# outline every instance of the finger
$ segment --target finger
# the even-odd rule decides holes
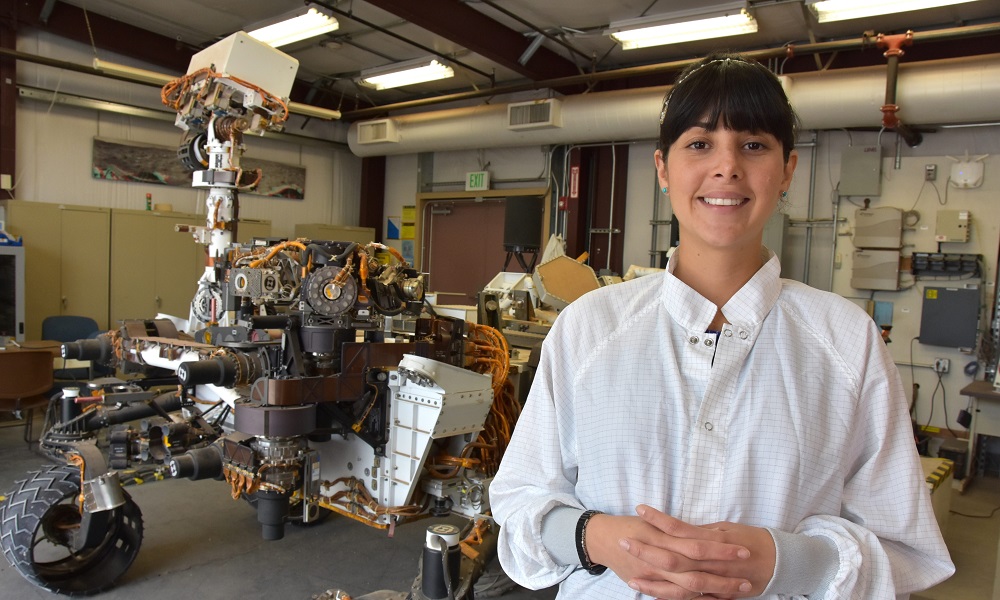
[[[724,560],[745,559],[750,557],[749,549],[743,546],[723,542],[725,531],[722,527],[708,528],[692,525],[645,505],[639,505],[636,510],[642,519],[668,535],[683,540],[691,540],[683,546],[683,555],[696,560]]]
[[[684,575],[674,578],[672,573],[669,579],[649,579],[633,578],[628,581],[629,587],[643,594],[659,598],[676,599],[713,598],[730,598],[736,596],[744,597],[752,590],[749,581],[720,577],[702,573],[690,576]]]
[[[719,542],[673,537],[666,541],[657,540],[655,545],[632,538],[625,538],[619,541],[620,547],[641,560],[662,569],[670,571],[686,570],[695,561],[725,561],[744,560],[750,557],[750,553],[744,546]]]
[[[694,600],[703,598],[702,594],[698,592],[692,592],[668,581],[633,578],[626,582],[630,588],[645,595],[654,597],[658,600]]]

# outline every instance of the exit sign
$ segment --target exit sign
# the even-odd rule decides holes
[[[488,171],[481,171],[477,172],[470,172],[466,174],[465,187],[465,191],[483,191],[489,189],[490,181],[490,175]]]

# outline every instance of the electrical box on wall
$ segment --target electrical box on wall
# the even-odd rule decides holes
[[[976,343],[981,296],[979,288],[962,288],[928,287],[924,289],[919,339],[922,344],[960,348],[974,348]]]
[[[881,192],[881,148],[877,146],[850,146],[843,150],[841,157],[841,169],[838,193],[842,196],[878,196]]]
[[[899,283],[899,268],[900,250],[859,250],[853,253],[853,263],[851,283],[851,287],[857,289],[898,291]]]
[[[943,210],[937,212],[937,217],[935,233],[935,241],[940,242],[969,242],[969,231],[970,213],[966,210]]]
[[[860,209],[855,211],[855,221],[853,243],[856,248],[874,248],[897,249],[902,247],[902,212],[899,208],[887,207]]]

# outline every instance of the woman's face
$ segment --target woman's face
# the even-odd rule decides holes
[[[781,143],[772,134],[728,130],[719,122],[712,132],[707,129],[707,123],[697,125],[684,132],[670,147],[665,160],[661,150],[654,155],[660,185],[668,188],[671,205],[679,223],[681,244],[694,251],[710,249],[759,252],[764,226],[775,210],[782,191],[788,191],[798,154],[793,150],[786,164]]]

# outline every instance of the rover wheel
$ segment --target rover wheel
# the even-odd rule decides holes
[[[125,504],[113,510],[104,538],[95,547],[74,551],[71,543],[74,531],[80,525],[81,517],[79,510],[80,469],[67,465],[50,467],[30,474],[27,480],[17,482],[0,512],[0,544],[7,559],[27,579],[37,586],[53,592],[71,595],[88,595],[107,589],[131,566],[139,550],[143,533],[141,512],[126,491]]]

